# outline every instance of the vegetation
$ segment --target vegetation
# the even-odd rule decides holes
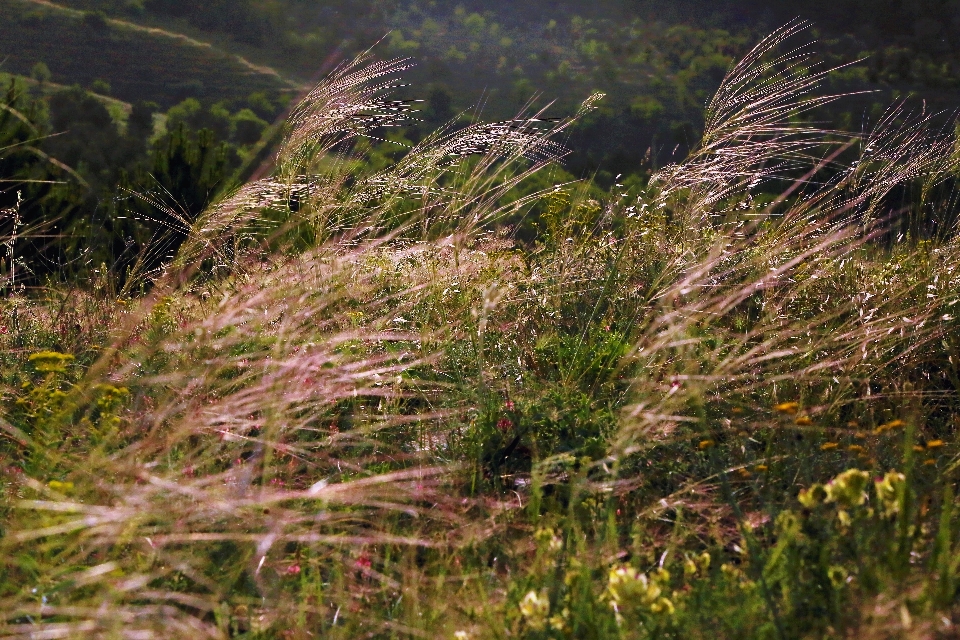
[[[23,189],[4,211],[0,443],[0,628],[4,637],[680,638],[951,637],[958,622],[957,429],[960,425],[957,310],[960,266],[954,187],[960,158],[954,133],[933,114],[895,103],[861,136],[823,127],[823,113],[836,113],[844,96],[817,93],[838,77],[795,41],[802,25],[790,25],[765,38],[726,74],[705,112],[701,138],[684,160],[605,191],[560,169],[571,133],[602,111],[603,95],[593,94],[560,119],[538,111],[492,124],[453,122],[406,140],[417,104],[391,94],[410,61],[359,58],[334,70],[291,112],[272,172],[211,196],[228,160],[212,136],[236,136],[251,115],[186,103],[166,115],[177,124],[154,145],[155,176],[183,195],[184,208],[131,196],[154,225],[130,254],[115,249],[83,276],[24,289],[24,274],[55,244],[24,222],[30,209],[69,195],[68,185],[32,181],[53,171],[59,183],[102,179],[100,160],[75,172],[34,146],[46,103],[13,82],[0,123],[5,174]],[[103,150],[147,145],[142,107]],[[105,107],[75,89],[50,101],[73,100],[72,117],[104,118]],[[59,245],[64,256],[82,255],[87,246]],[[389,153],[388,139],[413,146]]]
[[[539,93],[556,99],[545,116],[560,117],[575,111],[583,96],[601,91],[607,97],[566,131],[568,177],[589,180],[610,195],[621,184],[640,189],[655,171],[688,155],[704,131],[704,107],[729,68],[764,32],[799,15],[816,19],[823,63],[836,69],[825,81],[829,91],[859,94],[820,112],[839,130],[860,133],[878,126],[889,102],[911,96],[919,109],[935,112],[952,109],[960,97],[960,61],[955,43],[952,6],[929,0],[875,10],[875,2],[781,3],[774,10],[755,2],[596,2],[462,3],[344,0],[317,5],[289,0],[198,3],[175,0],[66,0],[56,3],[27,0],[0,0],[0,11],[10,19],[0,50],[3,70],[18,77],[21,106],[32,99],[30,122],[45,140],[34,145],[57,162],[75,169],[82,181],[67,180],[47,207],[37,183],[7,183],[0,204],[9,207],[24,190],[28,221],[54,238],[33,251],[34,283],[49,277],[62,280],[109,263],[121,274],[160,230],[190,222],[207,203],[267,168],[281,119],[294,95],[303,95],[320,75],[379,41],[382,56],[416,57],[419,64],[405,74],[412,86],[400,90],[401,99],[419,98],[419,114],[364,151],[364,161],[373,166],[389,165],[432,131],[453,121],[460,127],[479,119],[512,119]],[[51,183],[65,180],[56,163],[40,164],[48,170],[17,168],[8,173]],[[197,139],[201,130],[210,131],[188,152],[181,142]],[[151,195],[145,207],[130,192]]]

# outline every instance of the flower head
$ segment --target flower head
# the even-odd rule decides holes
[[[826,488],[828,502],[836,502],[840,507],[847,508],[862,505],[867,498],[865,490],[870,477],[867,472],[856,469],[851,469],[841,473],[828,484]]]
[[[539,594],[531,589],[524,597],[519,604],[519,609],[527,624],[532,630],[540,630],[544,629],[547,623],[550,606],[549,600],[545,594]]]
[[[73,355],[50,351],[44,351],[30,355],[28,360],[34,367],[37,371],[46,373],[51,372],[64,373],[68,364],[74,360]]]
[[[883,509],[884,515],[889,516],[899,513],[900,503],[898,495],[900,486],[906,481],[904,474],[894,471],[890,471],[881,478],[874,479],[874,488],[880,505]]]
[[[778,404],[774,407],[775,411],[789,415],[793,415],[797,413],[799,409],[799,403],[795,402],[786,402]]]

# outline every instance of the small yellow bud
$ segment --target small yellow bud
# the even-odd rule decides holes
[[[795,402],[786,402],[778,404],[773,408],[778,412],[786,414],[793,415],[797,413],[799,409],[799,403]]]

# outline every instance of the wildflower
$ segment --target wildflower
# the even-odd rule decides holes
[[[545,594],[538,595],[535,591],[531,590],[520,602],[519,607],[521,613],[529,627],[534,630],[542,630],[546,625],[550,607],[549,600]]]
[[[649,578],[632,567],[628,566],[619,566],[611,569],[609,573],[607,593],[611,607],[617,614],[618,622],[622,621],[622,611],[630,609],[637,609],[655,614],[673,615],[674,607],[671,601],[662,595],[662,589],[659,583],[669,580],[669,573],[661,569],[653,580]]]
[[[754,466],[754,470],[761,473],[766,471],[768,470],[768,466],[764,464],[759,464]]]
[[[924,447],[923,447],[919,445],[914,445],[912,448],[914,452],[921,452],[925,451]]]
[[[65,373],[67,364],[74,360],[74,355],[66,354],[50,351],[44,351],[30,355],[28,360],[38,372],[50,372]]]
[[[848,451],[852,452],[859,453],[864,451],[864,447],[860,445],[854,444],[847,446]]]
[[[48,483],[48,487],[53,490],[63,493],[69,493],[73,491],[74,487],[74,482],[64,482],[53,480]]]
[[[800,416],[795,419],[795,424],[801,426],[808,426],[812,424],[812,418],[809,416],[803,415],[805,416]]]
[[[795,402],[786,402],[778,404],[774,407],[775,411],[786,414],[793,415],[797,413],[799,409],[799,403]]]
[[[561,613],[562,614],[552,616],[549,620],[550,627],[557,631],[564,631],[567,625],[567,620],[569,616],[569,609],[565,608]]]
[[[932,458],[927,459],[923,461],[923,466],[931,466],[936,464],[936,459]]]
[[[884,433],[886,431],[901,427],[905,425],[904,421],[897,419],[880,425],[874,430],[874,434],[877,435]]]
[[[514,411],[515,407],[515,403],[513,401],[509,400],[505,402],[505,408],[509,411]]]
[[[889,516],[899,513],[900,504],[898,497],[899,489],[906,479],[902,473],[890,471],[883,477],[874,479],[874,486],[880,505],[883,507],[884,515]]]
[[[287,575],[298,575],[301,571],[299,564],[292,564],[287,569]]]
[[[454,633],[454,640],[469,640],[469,634],[465,631],[459,630]]]
[[[657,601],[650,605],[651,612],[658,614],[663,613],[667,615],[672,615],[676,612],[674,606],[670,600],[666,598],[659,598]]]
[[[721,573],[727,578],[729,579],[741,581],[745,579],[743,572],[737,566],[727,563],[723,563],[720,568]]]
[[[933,449],[938,448],[944,446],[944,441],[937,439],[935,440],[931,440],[926,443],[926,447],[929,449]]]
[[[714,446],[715,442],[709,439],[706,439],[699,442],[698,447],[701,451],[706,450]]]
[[[829,451],[838,448],[839,444],[835,442],[828,442],[821,445],[820,449],[823,451]]]
[[[798,496],[799,503],[806,508],[813,508],[818,505],[823,503],[827,500],[828,495],[824,486],[820,484],[815,484],[807,489],[801,490]]]
[[[507,431],[513,428],[513,422],[505,418],[501,418],[496,425],[497,429],[501,431]]]
[[[862,505],[867,497],[864,491],[869,479],[869,473],[856,469],[851,469],[841,473],[828,484],[826,488],[828,502],[835,502],[840,506],[846,508]]]

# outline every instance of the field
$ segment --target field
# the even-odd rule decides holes
[[[386,164],[369,163],[370,148],[415,117],[416,104],[393,95],[410,63],[361,57],[337,69],[293,110],[272,173],[223,195],[196,218],[160,237],[121,276],[104,265],[85,280],[24,289],[17,275],[18,227],[7,237],[0,308],[0,638],[771,638],[951,638],[959,635],[960,529],[956,506],[960,417],[960,242],[956,227],[958,141],[939,115],[894,103],[859,136],[832,129],[819,116],[846,98],[828,93],[838,72],[818,63],[801,23],[773,32],[730,69],[706,109],[702,138],[684,159],[604,191],[561,170],[574,127],[603,108],[603,94],[587,94],[563,116],[447,124]],[[148,251],[176,251],[156,270]]]

